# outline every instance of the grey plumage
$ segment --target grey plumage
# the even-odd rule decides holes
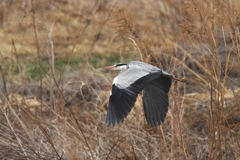
[[[112,87],[112,91],[109,100],[108,107],[108,111],[106,119],[106,124],[115,126],[114,125],[124,121],[124,119],[128,114],[133,106],[139,93],[143,90],[143,103],[146,120],[149,125],[154,126],[161,124],[165,119],[168,108],[169,103],[168,98],[168,93],[171,86],[171,79],[174,76],[156,67],[149,64],[137,61],[132,61],[127,64],[118,64],[112,67],[118,68],[124,68],[125,65],[126,71],[121,71],[118,76],[114,78]]]

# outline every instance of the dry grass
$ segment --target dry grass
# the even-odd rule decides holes
[[[239,50],[240,4],[237,0],[224,1],[176,0],[152,1],[89,1],[65,0],[55,1],[51,0],[37,1],[32,0],[8,1],[2,0],[0,4],[0,36],[2,40],[0,46],[0,88],[0,159],[157,159],[222,159],[231,160],[240,158],[240,54]],[[118,62],[127,62],[131,60],[141,60],[158,66],[180,78],[184,79],[184,83],[174,81],[170,93],[170,107],[166,120],[160,127],[152,128],[146,125],[143,113],[141,97],[139,97],[133,109],[123,123],[113,128],[104,124],[110,87],[112,79],[117,73],[106,73],[100,67]]]

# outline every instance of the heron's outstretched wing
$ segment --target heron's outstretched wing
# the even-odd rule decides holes
[[[163,76],[160,76],[160,77],[152,81],[148,86],[144,88],[143,93],[143,101],[145,116],[148,124],[152,126],[154,126],[159,125],[162,121],[163,123],[165,118],[168,110],[169,102],[168,97],[168,93],[171,86],[171,78]]]
[[[134,104],[139,93],[151,82],[162,74],[162,70],[157,70],[150,73],[144,69],[140,68],[130,67],[132,68],[129,68],[125,71],[121,73],[114,79],[112,88],[112,92],[109,100],[107,117],[106,118],[106,123],[109,125],[114,125],[124,121],[124,119],[130,111]]]

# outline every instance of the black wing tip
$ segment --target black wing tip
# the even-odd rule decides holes
[[[122,123],[123,123],[124,119],[120,120],[116,121],[118,120],[110,120],[106,119],[105,122],[105,124],[109,127],[114,127],[114,126],[119,124]]]
[[[146,117],[147,123],[149,126],[154,127],[159,126],[164,122],[164,118],[163,121],[161,118],[161,120],[156,118],[150,117]]]
[[[155,119],[150,118],[153,120],[147,119],[147,124],[152,127],[160,126],[164,121],[165,120],[162,121],[161,119],[160,121]],[[118,122],[112,121],[107,121],[106,119],[105,124],[109,127],[113,127],[119,124],[123,123],[123,121]]]
[[[105,122],[109,127],[112,126],[114,127],[116,125],[124,122],[124,120],[127,116],[130,111],[131,110],[127,111],[122,109],[124,108],[120,109],[117,109],[117,111],[115,107],[115,109],[111,107],[115,106],[113,105],[114,106],[109,106],[107,107],[112,108],[108,111],[107,116]]]

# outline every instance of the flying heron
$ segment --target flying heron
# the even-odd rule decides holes
[[[112,70],[121,70],[118,76],[115,77],[113,81],[111,94],[110,95],[108,106],[108,110],[106,120],[106,124],[114,126],[119,123],[124,121],[134,104],[139,93],[142,91],[143,104],[145,115],[148,125],[155,126],[160,125],[165,119],[169,104],[168,95],[169,90],[171,86],[171,80],[174,79],[174,76],[152,65],[143,62],[137,61],[132,61],[127,64],[120,63],[112,66],[105,67],[105,69]]]

